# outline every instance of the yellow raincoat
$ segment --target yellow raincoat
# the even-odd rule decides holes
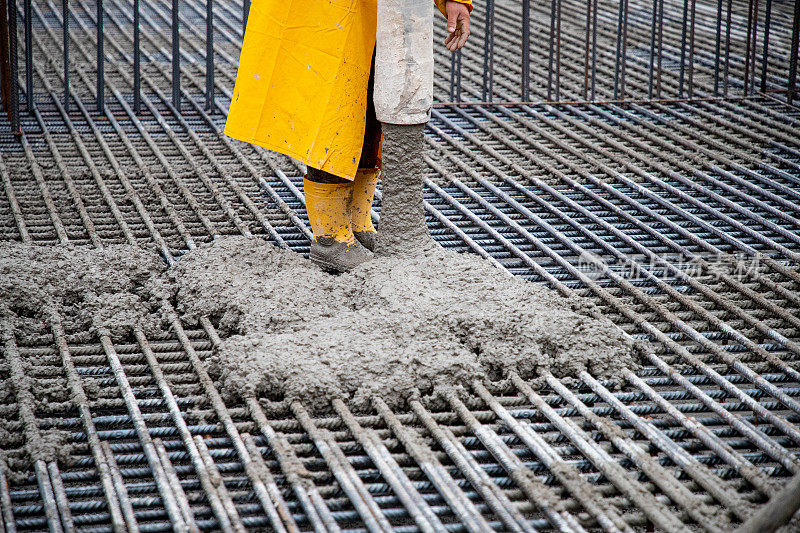
[[[252,0],[236,81],[225,130],[227,135],[295,158],[313,167],[351,180],[356,174],[364,137],[368,85],[376,33],[376,0]],[[446,0],[434,0],[443,14]],[[472,0],[456,0],[471,6]]]

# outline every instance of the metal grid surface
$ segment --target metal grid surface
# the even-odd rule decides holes
[[[406,410],[392,411],[377,397],[369,411],[352,413],[345,404],[333,401],[329,414],[311,414],[299,403],[268,417],[256,397],[221,397],[203,361],[220,339],[211,320],[191,328],[163,303],[169,327],[156,336],[138,332],[118,343],[101,334],[67,330],[56,313],[41,318],[40,335],[20,340],[5,326],[0,354],[0,416],[6,437],[0,445],[5,456],[20,459],[31,432],[56,428],[70,432],[74,463],[33,463],[27,476],[11,484],[0,475],[0,514],[7,530],[157,531],[202,529],[485,530],[729,530],[800,470],[800,273],[797,268],[800,237],[800,111],[764,96],[746,99],[504,106],[437,106],[426,135],[426,206],[430,231],[443,247],[480,254],[516,275],[589,298],[620,327],[655,347],[646,367],[628,374],[620,390],[587,374],[568,384],[546,374],[535,384],[516,380],[468,384],[466,396],[449,396],[443,405],[412,402]],[[310,234],[301,193],[302,166],[219,135],[225,107],[210,117],[202,110],[202,69],[183,61],[184,109],[177,115],[170,104],[168,62],[158,55],[158,3],[150,4],[153,42],[145,46],[142,113],[132,113],[126,34],[113,32],[115,14],[107,23],[106,108],[101,115],[91,105],[95,81],[90,72],[74,68],[70,111],[63,109],[57,53],[36,65],[37,111],[22,115],[24,136],[15,139],[6,123],[0,126],[0,239],[50,245],[67,242],[90,247],[125,242],[157,248],[169,264],[188,249],[222,235],[253,235],[307,254]],[[43,57],[59,47],[59,10],[50,2],[33,2],[33,15],[43,22],[32,41]],[[78,64],[90,64],[94,53],[91,9],[81,0],[72,0],[73,9],[88,8],[73,21],[71,51]],[[54,390],[52,400],[21,410],[17,400],[27,394],[21,372]],[[219,95],[232,83],[219,63]]]

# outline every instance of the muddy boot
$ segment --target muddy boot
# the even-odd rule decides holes
[[[424,125],[405,125],[383,124],[383,148],[382,199],[380,225],[375,251],[380,255],[391,255],[423,252],[435,248],[435,244],[428,231],[425,217],[423,199],[423,176],[425,165],[422,157]]]
[[[371,259],[374,255],[356,240],[352,243],[337,241],[331,237],[318,237],[312,242],[309,259],[324,269],[339,272],[346,272]]]
[[[374,251],[376,237],[377,233],[372,222],[371,211],[376,185],[381,172],[379,168],[365,169],[359,168],[353,183],[353,191],[350,212],[350,221],[352,230],[357,241],[370,251]]]
[[[304,182],[304,191],[308,215],[314,238],[311,247],[310,260],[325,269],[340,272],[347,271],[372,258],[372,253],[357,241],[350,226],[349,205],[352,193],[352,183],[333,184],[310,181],[306,178]]]

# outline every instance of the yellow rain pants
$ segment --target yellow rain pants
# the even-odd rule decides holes
[[[293,157],[312,167],[352,180],[356,174],[364,137],[368,83],[376,33],[376,0],[252,0],[236,81],[225,130],[228,136]],[[443,13],[446,0],[434,0]],[[469,5],[472,0],[456,0]]]

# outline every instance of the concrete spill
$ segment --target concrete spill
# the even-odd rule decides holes
[[[425,220],[423,198],[423,176],[427,167],[422,157],[422,152],[424,145],[424,125],[405,125],[383,124],[383,158],[381,218],[375,253],[382,255],[422,253],[436,246],[429,234]]]

